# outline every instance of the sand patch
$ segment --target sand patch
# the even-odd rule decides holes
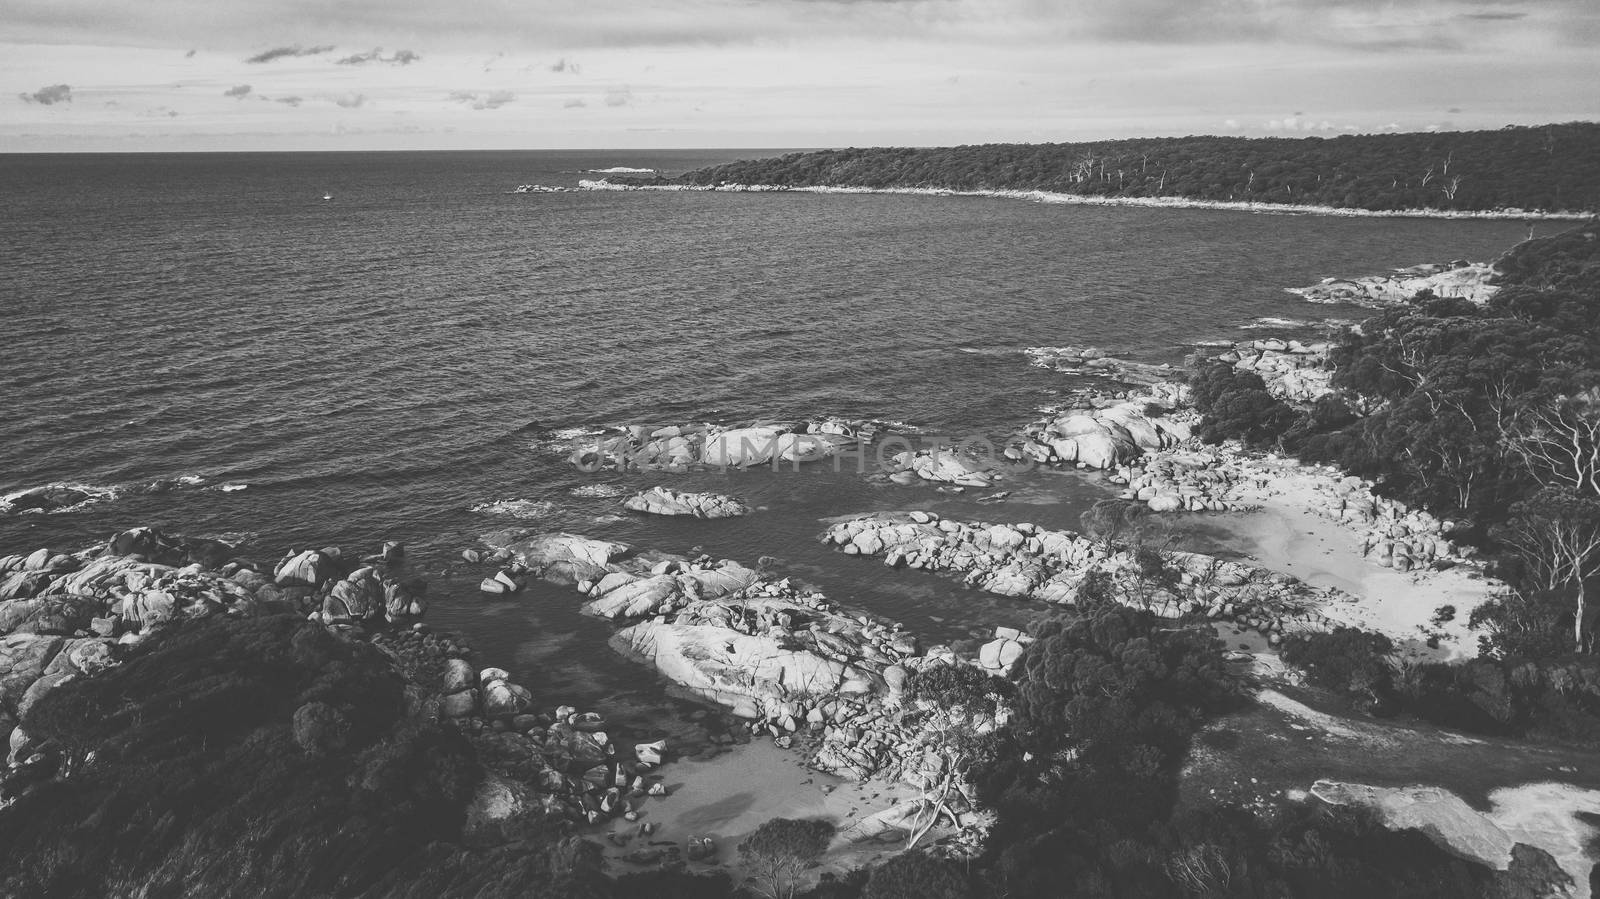
[[[1232,499],[1261,506],[1258,511],[1212,518],[1208,520],[1229,533],[1254,564],[1295,576],[1309,585],[1336,590],[1318,610],[1329,618],[1350,626],[1382,632],[1394,640],[1403,657],[1437,660],[1470,659],[1478,654],[1477,635],[1466,627],[1472,610],[1496,593],[1498,586],[1470,566],[1461,565],[1445,570],[1427,569],[1402,572],[1378,564],[1363,556],[1354,528],[1314,511],[1333,477],[1317,469],[1280,464],[1263,473],[1267,486],[1243,485]],[[1443,606],[1455,608],[1451,620],[1434,625],[1433,620]],[[1438,647],[1426,645],[1436,635]]]
[[[874,783],[858,784],[806,767],[799,753],[779,748],[766,739],[733,748],[713,759],[672,761],[661,770],[670,795],[636,800],[636,807],[644,813],[637,824],[619,819],[598,835],[613,873],[645,869],[623,860],[632,851],[660,847],[687,849],[690,837],[712,837],[716,846],[716,856],[707,862],[689,861],[690,870],[698,873],[724,869],[739,879],[737,845],[767,821],[774,818],[827,819],[842,831],[881,811],[921,794],[907,785]],[[813,874],[830,871],[838,874],[896,853],[905,843],[853,842],[838,837]],[[638,836],[639,823],[652,822],[658,827],[654,835]],[[632,836],[625,846],[617,846],[605,837],[609,833]]]

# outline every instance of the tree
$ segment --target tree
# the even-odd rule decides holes
[[[1110,587],[1102,575],[1090,575],[1080,593],[1075,614],[1049,620],[1038,627],[1036,640],[1023,656],[1017,681],[1018,707],[1037,735],[1070,750],[1083,760],[1150,777],[1175,763],[1196,723],[1207,712],[1226,706],[1235,694],[1225,672],[1218,642],[1209,629],[1172,628],[1149,613],[1128,608],[1109,598]]]
[[[1512,507],[1512,517],[1496,536],[1521,564],[1528,584],[1534,589],[1549,592],[1573,590],[1575,602],[1573,635],[1576,652],[1585,649],[1584,633],[1587,614],[1586,582],[1600,573],[1600,500],[1553,488],[1547,488]]]
[[[896,856],[873,870],[861,895],[861,899],[966,899],[974,894],[968,878],[956,864],[948,860],[928,855],[920,851],[909,851]]]
[[[793,899],[798,888],[800,875],[827,849],[836,830],[835,825],[828,821],[775,818],[764,823],[737,848],[748,871],[753,888],[768,899]]]
[[[1577,395],[1553,398],[1523,411],[1512,420],[1506,434],[1508,444],[1535,477],[1545,484],[1560,487],[1585,496],[1600,498],[1600,388],[1592,388]]]
[[[957,816],[946,804],[952,790],[959,792],[972,804],[973,797],[967,785],[976,766],[992,761],[996,750],[995,722],[1006,702],[1014,693],[1013,684],[971,665],[951,664],[925,668],[914,673],[907,684],[906,699],[922,706],[918,725],[942,761],[942,779],[936,791],[926,791],[928,820],[913,826],[907,845],[910,849],[934,826],[942,813],[959,823]]]

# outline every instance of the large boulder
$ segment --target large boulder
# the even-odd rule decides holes
[[[50,585],[52,578],[50,574],[44,571],[14,570],[0,579],[0,601],[32,598],[43,591]]]
[[[170,621],[178,616],[178,600],[171,592],[155,589],[149,589],[125,598],[120,605],[120,613],[124,620],[134,625],[136,629],[142,632]]]
[[[63,637],[50,635],[14,634],[0,637],[0,704],[10,711],[15,712],[25,693],[42,675],[66,642]]]
[[[505,549],[524,564],[548,580],[569,584],[584,580],[598,579],[609,572],[608,566],[629,554],[629,546],[617,542],[594,539],[567,533],[548,533],[517,540],[508,540]]]
[[[0,602],[0,633],[71,634],[87,627],[102,609],[101,604],[92,599],[74,596],[45,596],[37,598]]]
[[[703,450],[702,460],[706,465],[721,467],[742,467],[770,462],[780,451],[778,438],[782,430],[770,425],[728,430],[708,437]]]
[[[337,559],[319,550],[309,550],[292,555],[279,564],[274,575],[276,583],[282,586],[303,586],[318,587],[337,576],[338,572]]]
[[[684,596],[683,589],[676,575],[662,574],[621,584],[588,602],[584,608],[585,613],[607,618],[638,618],[655,614],[674,601]]]
[[[483,714],[490,718],[510,717],[521,713],[532,707],[532,694],[524,687],[499,679],[488,682],[484,687],[481,698]]]
[[[593,733],[578,729],[567,723],[559,722],[550,726],[544,746],[546,758],[554,769],[573,774],[580,774],[605,761],[608,755],[606,741],[603,733]]]
[[[791,696],[833,697],[845,683],[845,664],[810,651],[789,645],[770,635],[742,633],[727,627],[646,621],[620,631],[612,640],[624,651],[650,662],[670,680],[720,704],[736,708],[754,703],[759,708],[775,706]]]
[[[529,787],[494,771],[486,771],[471,802],[467,807],[465,826],[468,833],[484,832],[493,834],[498,826],[522,817],[537,806],[536,798]]]
[[[326,623],[343,623],[363,621],[381,615],[385,607],[385,590],[372,567],[363,567],[353,572],[344,579],[334,584],[323,604],[322,617]]]

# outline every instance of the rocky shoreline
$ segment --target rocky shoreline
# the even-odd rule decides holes
[[[1499,289],[1491,281],[1498,272],[1492,263],[1479,263],[1458,260],[1444,263],[1429,263],[1396,270],[1392,273],[1350,279],[1329,277],[1316,285],[1300,288],[1289,288],[1288,292],[1314,303],[1349,303],[1370,308],[1384,308],[1402,304],[1411,297],[1425,290],[1440,298],[1461,298],[1480,305],[1487,302]]]
[[[606,733],[604,716],[566,706],[544,707],[503,668],[474,666],[471,650],[460,637],[436,633],[419,620],[425,611],[425,582],[409,573],[403,547],[390,542],[370,556],[349,559],[336,547],[288,552],[276,566],[257,565],[221,541],[170,536],[151,528],[134,528],[84,551],[68,553],[45,550],[0,558],[0,730],[7,734],[7,766],[0,780],[0,800],[9,801],[51,779],[69,776],[73,759],[60,747],[31,738],[23,725],[30,710],[56,687],[125,663],[158,631],[195,618],[285,615],[308,618],[344,640],[366,642],[379,649],[406,683],[407,715],[416,720],[451,721],[471,742],[486,772],[465,819],[470,833],[490,833],[506,822],[540,818],[592,824],[615,817],[637,820],[647,799],[666,794],[658,769],[667,751],[661,740],[625,747]]]

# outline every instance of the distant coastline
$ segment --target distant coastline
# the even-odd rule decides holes
[[[788,192],[827,194],[896,194],[951,197],[975,197],[1024,200],[1048,204],[1186,209],[1207,209],[1241,211],[1268,214],[1303,214],[1347,217],[1551,221],[1586,221],[1596,216],[1592,213],[1510,209],[1473,211],[1429,209],[1373,210],[1329,206],[1325,205],[1203,200],[1178,197],[1115,197],[1074,194],[1037,190],[1001,190],[993,189],[961,190],[937,188],[828,186],[794,186],[763,184],[694,185],[681,183],[637,185],[615,183],[605,179],[579,181],[579,189],[595,191],[676,191],[753,193]]]

